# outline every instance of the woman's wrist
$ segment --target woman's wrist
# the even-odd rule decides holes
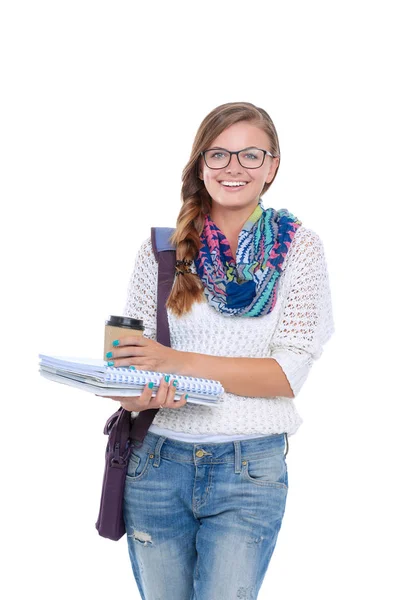
[[[174,350],[173,361],[172,360],[173,369],[169,372],[183,375],[187,375],[190,368],[190,355],[193,353],[182,351]]]

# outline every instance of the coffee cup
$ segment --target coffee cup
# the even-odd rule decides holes
[[[111,315],[105,323],[104,350],[104,360],[107,360],[106,354],[115,348],[112,343],[113,341],[125,336],[143,336],[144,327],[143,320],[120,316]]]

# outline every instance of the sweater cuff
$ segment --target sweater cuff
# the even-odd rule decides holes
[[[291,387],[294,397],[297,396],[306,379],[314,361],[311,355],[305,352],[299,353],[289,349],[273,351],[270,357],[276,360],[282,369]]]

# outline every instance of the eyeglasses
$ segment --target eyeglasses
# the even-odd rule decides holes
[[[227,167],[231,160],[233,154],[236,154],[239,162],[241,166],[247,169],[253,169],[261,167],[263,165],[266,155],[273,157],[277,156],[266,150],[253,147],[249,147],[238,151],[230,151],[223,148],[214,148],[203,151],[200,153],[203,157],[206,164],[210,169],[219,169]]]

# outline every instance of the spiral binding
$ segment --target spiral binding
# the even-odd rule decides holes
[[[158,388],[165,376],[171,374],[142,370],[138,370],[132,371],[131,369],[123,367],[106,367],[105,374],[105,381],[143,386],[151,382]],[[176,375],[171,375],[172,378],[177,380],[176,391],[218,396],[224,391],[222,385],[213,380],[188,376]]]

